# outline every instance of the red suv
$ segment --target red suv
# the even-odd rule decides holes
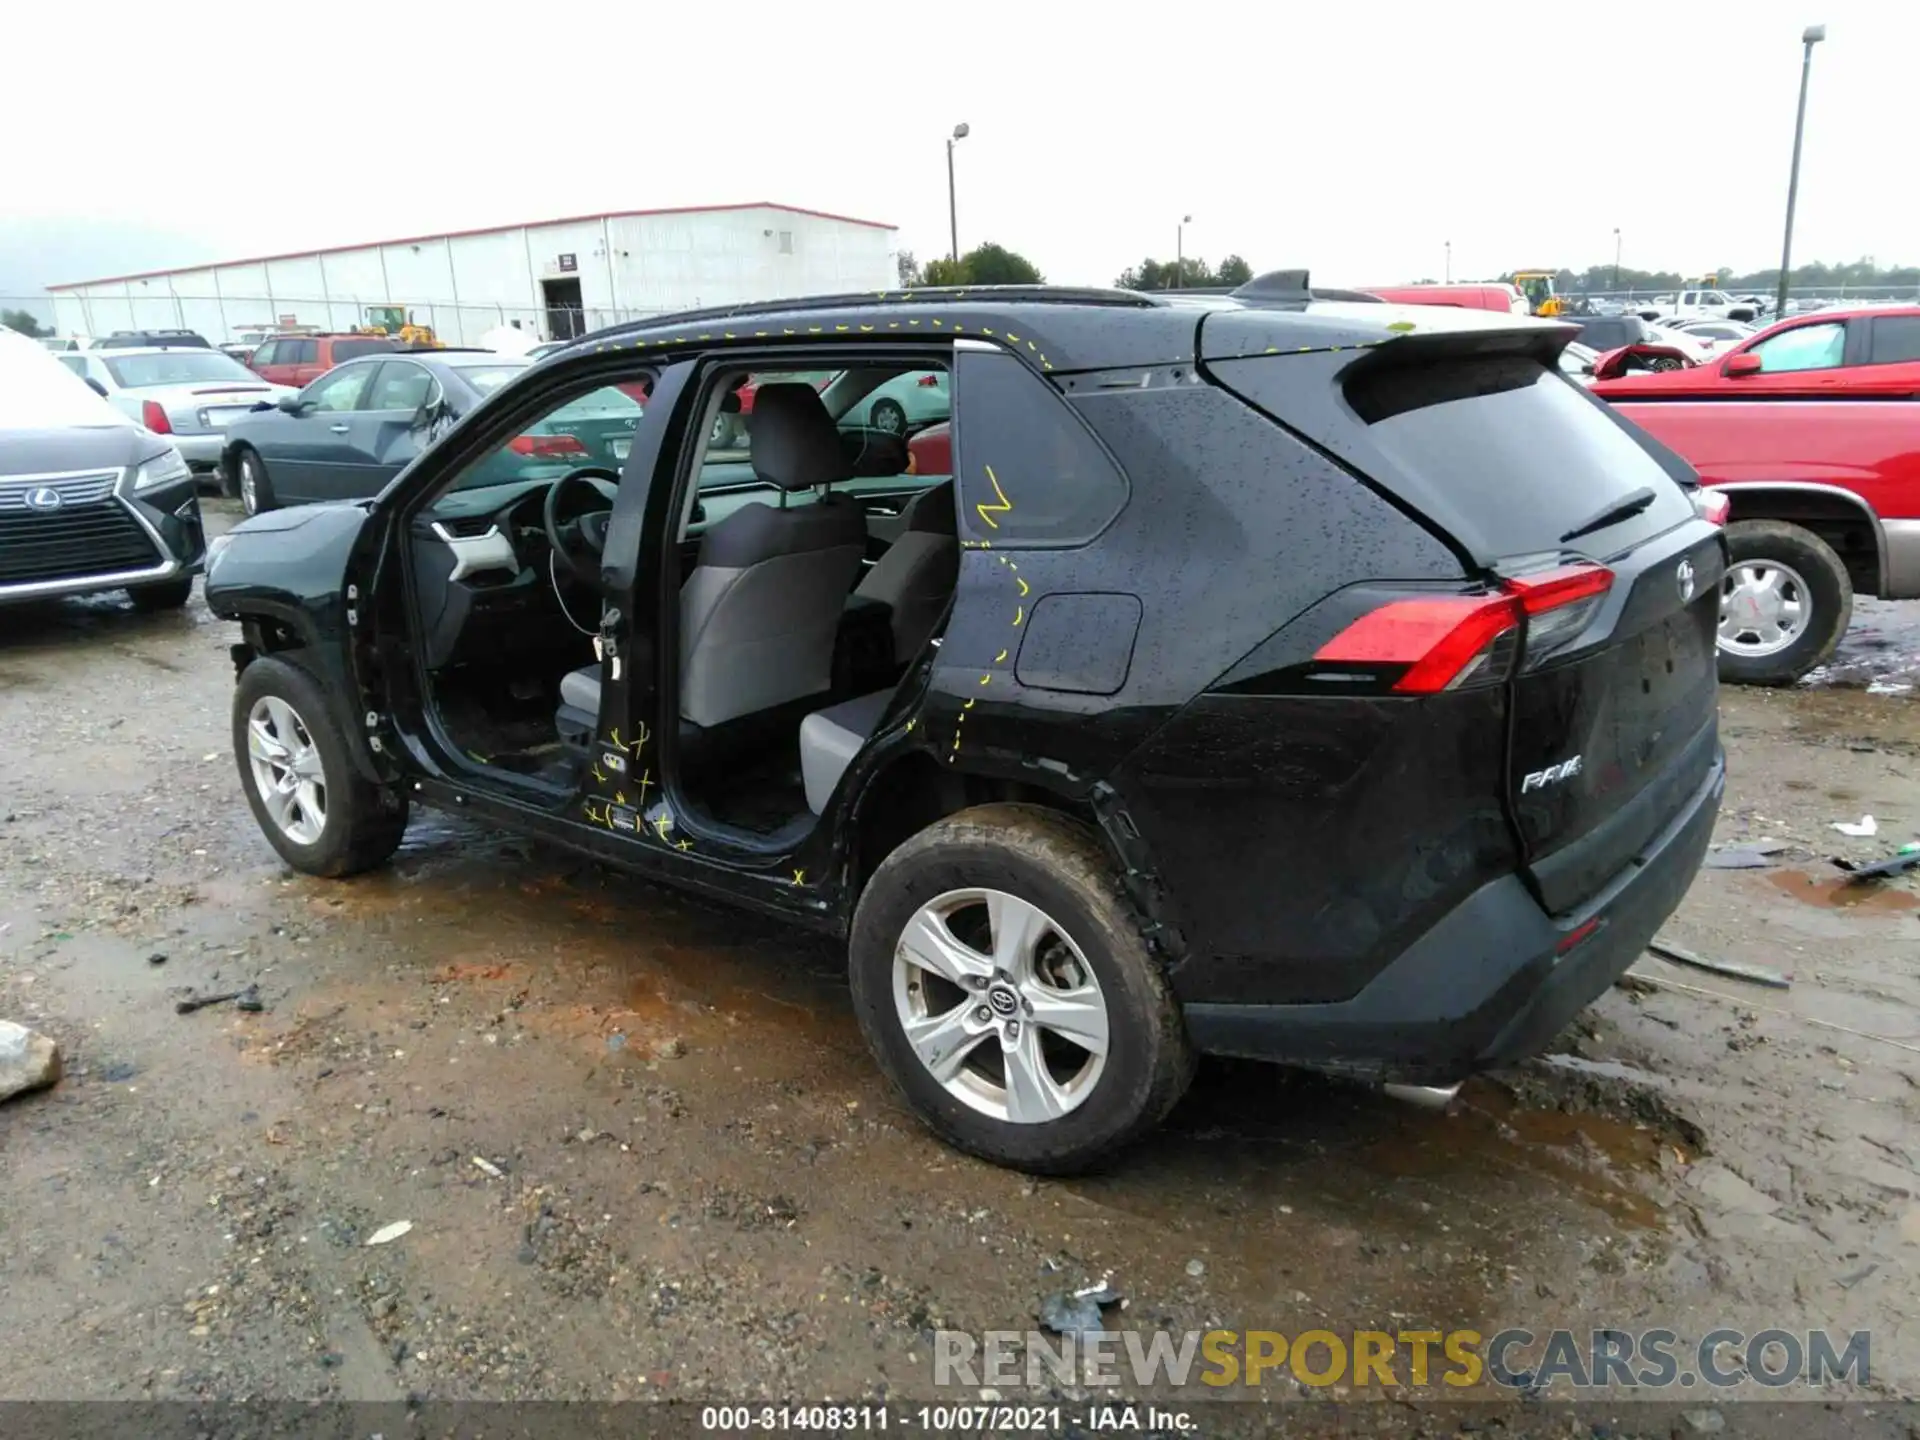
[[[1693,465],[1706,485],[1724,488],[1731,503],[1727,538],[1733,562],[1723,583],[1719,641],[1721,675],[1730,681],[1789,684],[1828,659],[1848,625],[1855,593],[1890,599],[1920,598],[1920,306],[1821,311],[1784,320],[1705,364],[1666,372],[1631,374],[1595,382],[1592,390]]]
[[[397,340],[384,336],[350,334],[282,336],[269,339],[255,349],[245,363],[269,382],[301,388],[343,361],[371,354],[395,351],[403,348]]]

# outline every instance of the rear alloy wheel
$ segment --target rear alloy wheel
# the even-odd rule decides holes
[[[1683,363],[1680,359],[1670,356],[1654,357],[1650,362],[1650,368],[1657,372],[1673,371],[1682,368]]]
[[[879,866],[858,903],[850,941],[851,976],[857,1016],[880,1064],[929,1127],[957,1147],[992,1161],[1039,1173],[1073,1173],[1097,1166],[1159,1122],[1183,1092],[1193,1070],[1192,1052],[1161,964],[1146,944],[1111,861],[1091,832],[1071,819],[1038,807],[994,804],[943,819],[904,843]]]
[[[1851,617],[1852,588],[1844,563],[1823,539],[1797,525],[1772,521],[1742,521],[1727,527],[1730,564],[1722,583],[1718,639],[1720,678],[1735,684],[1790,685],[1832,655]]]
[[[722,411],[715,418],[709,438],[709,450],[726,450],[736,448],[738,444],[739,419],[737,415],[731,412]]]
[[[870,428],[892,435],[904,435],[907,427],[907,415],[900,403],[890,398],[882,398],[873,405],[869,417]]]
[[[374,785],[357,770],[316,680],[302,668],[276,656],[255,660],[242,674],[234,698],[233,733],[236,756],[250,807],[268,841],[293,868],[312,875],[345,876],[384,862],[398,846],[409,816],[405,794]]]

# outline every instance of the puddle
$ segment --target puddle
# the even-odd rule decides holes
[[[1874,695],[1911,695],[1920,679],[1920,604],[1861,599],[1855,605],[1853,621],[1831,660],[1802,678],[1801,687],[1863,690]]]
[[[1799,902],[1827,909],[1836,909],[1902,912],[1920,909],[1920,899],[1910,890],[1903,888],[1900,878],[1851,884],[1833,872],[1817,873],[1804,870],[1779,870],[1768,873],[1764,878],[1769,885]]]

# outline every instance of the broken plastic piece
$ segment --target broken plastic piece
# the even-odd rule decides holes
[[[1863,816],[1859,822],[1833,822],[1830,827],[1845,835],[1856,838],[1867,838],[1877,834],[1877,823],[1871,814]]]
[[[1674,963],[1735,979],[1776,989],[1790,989],[1790,979],[1779,972],[1763,967],[1708,959],[1657,937],[1645,946],[1649,952]]]

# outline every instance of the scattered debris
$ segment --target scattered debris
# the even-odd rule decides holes
[[[249,985],[245,989],[208,996],[189,997],[176,1002],[176,1013],[183,1015],[194,1013],[205,1008],[231,1001],[237,1002],[237,1009],[254,1013],[264,1010],[264,1004],[259,998],[257,985]]]
[[[1871,837],[1877,834],[1878,827],[1874,817],[1869,814],[1863,816],[1859,822],[1832,822],[1830,828],[1850,837],[1859,838]]]
[[[156,966],[164,965],[168,960],[168,955],[162,952],[154,952],[147,957],[147,963],[151,966]]]
[[[364,1243],[369,1247],[387,1244],[408,1234],[413,1227],[413,1221],[401,1220],[384,1226],[374,1232]]]
[[[1850,1289],[1875,1273],[1880,1267],[1876,1261],[1868,1264],[1837,1279],[1836,1283],[1845,1289]]]
[[[1734,979],[1782,990],[1791,988],[1791,980],[1780,972],[1763,967],[1708,959],[1656,936],[1646,947],[1649,952],[1671,962]]]
[[[1056,1334],[1068,1336],[1098,1333],[1106,1329],[1103,1308],[1124,1303],[1123,1295],[1111,1285],[1110,1279],[1071,1292],[1061,1291],[1044,1296],[1038,1311],[1038,1319],[1044,1328]]]
[[[488,1176],[496,1179],[503,1178],[505,1172],[499,1167],[481,1156],[475,1155],[472,1159],[472,1164]]]
[[[1709,851],[1704,862],[1706,868],[1723,869],[1751,869],[1766,868],[1776,862],[1772,859],[1790,848],[1786,842],[1773,840],[1739,841]]]
[[[682,1058],[687,1052],[686,1042],[677,1035],[656,1040],[652,1046],[652,1053],[655,1059],[668,1060]]]
[[[62,1070],[60,1053],[56,1041],[11,1021],[0,1021],[0,1101],[31,1091],[51,1086],[60,1079]]]
[[[1847,873],[1846,884],[1887,877],[1920,867],[1920,842],[1908,842],[1889,858],[1871,864],[1857,866],[1844,858],[1834,857],[1832,863]]]
[[[1187,1275],[1192,1278],[1199,1278],[1204,1275],[1206,1268],[1204,1262],[1196,1258],[1188,1262],[1185,1268]]]
[[[1675,1428],[1676,1434],[1706,1434],[1723,1432],[1726,1428],[1726,1419],[1717,1409],[1694,1409],[1682,1413],[1679,1424]]]

